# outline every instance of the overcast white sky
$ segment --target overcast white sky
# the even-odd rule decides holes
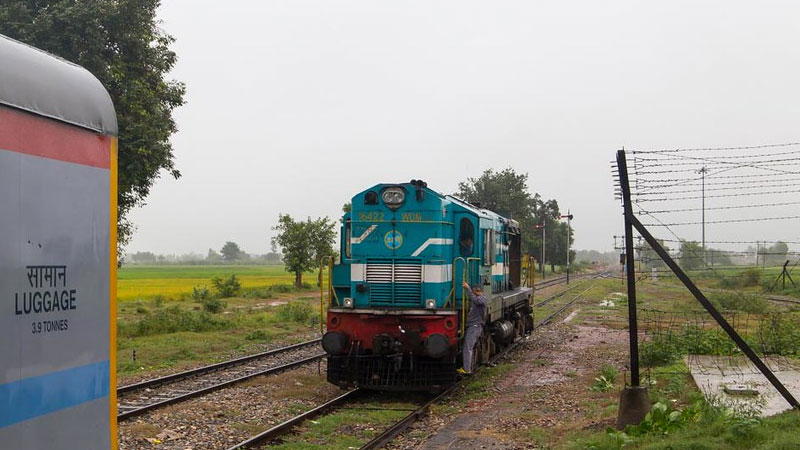
[[[458,182],[489,168],[511,167],[530,174],[530,189],[574,212],[575,248],[611,250],[614,234],[622,234],[620,208],[613,198],[609,162],[618,148],[659,148],[721,146],[797,141],[800,104],[800,1],[602,1],[360,1],[164,0],[160,12],[163,29],[178,39],[173,47],[179,58],[173,77],[187,83],[187,104],[175,112],[180,131],[172,140],[182,179],[161,178],[146,204],[131,216],[139,228],[128,251],[148,250],[163,253],[205,252],[233,239],[250,253],[266,253],[277,214],[339,217],[341,205],[355,193],[375,183],[423,179],[435,190],[452,194]]]

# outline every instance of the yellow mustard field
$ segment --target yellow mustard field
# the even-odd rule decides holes
[[[118,272],[117,294],[119,302],[140,299],[150,299],[160,295],[167,299],[172,299],[191,294],[194,286],[204,286],[213,290],[211,280],[214,276],[224,278],[235,274],[240,281],[243,288],[254,288],[265,287],[282,284],[291,285],[294,281],[294,274],[286,272],[283,265],[257,266],[248,265],[244,266],[227,265],[221,266],[144,265],[131,265],[122,267]],[[312,285],[316,283],[316,274],[305,274],[303,281]]]

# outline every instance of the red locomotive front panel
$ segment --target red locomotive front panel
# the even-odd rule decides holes
[[[328,381],[343,387],[360,386],[387,389],[414,389],[435,390],[454,382],[457,347],[458,316],[456,312],[415,314],[404,311],[400,314],[384,311],[351,311],[332,309],[328,311],[327,325],[329,331],[324,335],[322,345],[328,356]]]

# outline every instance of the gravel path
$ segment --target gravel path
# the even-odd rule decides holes
[[[312,364],[280,374],[262,377],[173,406],[151,412],[120,424],[119,429],[120,450],[157,448],[167,450],[207,450],[225,449],[322,402],[329,400],[342,393],[340,389],[325,382],[325,361],[320,365]]]
[[[607,393],[590,392],[589,387],[603,365],[608,364],[621,368],[625,365],[627,334],[623,331],[594,327],[559,324],[536,331],[533,339],[514,351],[504,362],[510,362],[516,366],[487,389],[488,395],[472,400],[464,400],[461,388],[448,402],[434,409],[432,414],[390,444],[389,449],[524,449],[551,448],[558,438],[575,431],[584,430],[601,430],[613,424],[618,387]],[[621,375],[616,384],[621,386]]]

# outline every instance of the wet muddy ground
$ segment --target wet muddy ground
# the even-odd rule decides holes
[[[466,387],[441,406],[435,408],[430,416],[393,442],[391,449],[520,449],[551,448],[565,437],[580,431],[598,431],[614,425],[619,387],[623,381],[626,362],[627,334],[623,331],[594,326],[582,326],[573,314],[555,324],[539,330],[529,340],[500,363],[500,367],[488,371],[504,368],[505,373],[484,383],[478,374],[472,383],[479,385],[477,390]],[[605,393],[590,390],[602,367],[611,365],[619,370],[615,388]]]

